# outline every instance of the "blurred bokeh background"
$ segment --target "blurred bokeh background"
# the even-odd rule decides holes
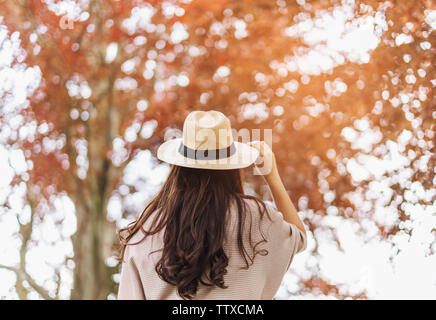
[[[0,0],[0,299],[114,299],[119,278],[119,265],[116,259],[116,229],[133,220],[165,179],[169,168],[155,159],[156,147],[175,129],[180,129],[186,114],[193,110],[218,109],[230,117],[233,127],[273,129],[273,147],[285,184],[309,231],[308,250],[296,257],[278,292],[276,299],[360,299],[436,298],[436,228],[434,128],[436,109],[434,90],[436,83],[436,6],[434,1],[314,0],[218,0],[146,1],[96,0]],[[270,201],[269,193],[261,179],[247,172],[246,191]]]

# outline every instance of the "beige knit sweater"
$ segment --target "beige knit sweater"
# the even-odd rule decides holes
[[[244,244],[251,255],[248,233],[251,223],[252,239],[254,243],[262,239],[259,229],[260,226],[267,241],[259,245],[257,249],[266,249],[269,253],[264,256],[257,254],[253,263],[247,270],[240,267],[245,267],[245,262],[239,252],[237,244],[237,218],[236,209],[233,205],[230,210],[230,216],[224,249],[229,259],[228,271],[224,278],[225,284],[229,288],[223,289],[214,286],[210,287],[200,284],[195,299],[244,299],[249,300],[272,299],[276,293],[285,274],[288,269],[295,254],[306,248],[306,236],[294,225],[283,220],[282,214],[271,206],[267,205],[268,213],[272,220],[265,215],[261,220],[260,215],[254,200],[247,200],[248,209],[244,235]],[[118,299],[181,299],[176,290],[175,286],[171,285],[160,279],[155,271],[155,266],[160,257],[160,251],[149,255],[149,253],[162,247],[162,232],[146,238],[137,245],[127,245],[122,268],[118,295]],[[129,243],[135,243],[143,238],[143,233],[140,231],[132,237]],[[144,227],[147,229],[147,222]]]

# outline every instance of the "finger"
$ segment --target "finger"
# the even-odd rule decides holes
[[[262,153],[261,142],[259,141],[254,141],[246,143],[253,148],[254,148],[259,151],[259,155],[260,154]]]
[[[249,145],[253,147],[258,147],[261,142],[262,141],[255,140],[253,141],[251,141],[247,143]]]

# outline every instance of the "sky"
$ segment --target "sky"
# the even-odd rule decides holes
[[[328,216],[321,222],[327,226],[334,227],[342,245],[341,249],[325,234],[318,234],[320,258],[310,255],[315,243],[312,233],[308,232],[308,249],[295,257],[290,271],[285,277],[275,298],[282,299],[333,299],[318,293],[304,294],[299,291],[298,279],[311,276],[311,268],[319,264],[319,273],[333,284],[337,284],[340,292],[356,294],[365,289],[370,299],[436,299],[436,256],[428,253],[429,246],[435,249],[434,238],[431,232],[436,226],[436,205],[424,207],[418,203],[419,199],[432,200],[436,194],[435,189],[425,190],[419,182],[411,181],[410,157],[402,151],[411,138],[411,132],[405,131],[394,141],[388,141],[385,147],[389,150],[383,158],[377,158],[368,154],[371,145],[380,141],[380,133],[370,127],[368,119],[362,118],[355,122],[353,127],[345,128],[341,133],[360,153],[339,170],[346,170],[356,183],[370,177],[374,177],[366,196],[376,202],[375,219],[382,224],[389,225],[395,223],[395,212],[386,204],[392,192],[384,173],[409,188],[406,199],[402,199],[406,211],[411,217],[411,237],[400,233],[391,240],[401,250],[397,253],[391,244],[378,238],[374,225],[364,219],[360,222],[344,220],[333,206],[327,210]],[[288,37],[300,37],[311,48],[301,52],[291,52],[283,62],[277,61],[270,66],[278,73],[297,70],[305,77],[320,74],[347,62],[367,63],[371,58],[371,52],[378,44],[380,35],[387,28],[383,11],[349,22],[348,18],[352,17],[352,1],[346,1],[331,12],[321,11],[315,18],[309,19],[303,15],[298,18],[295,24],[284,31]],[[55,202],[55,210],[49,211],[32,236],[32,241],[27,255],[28,271],[37,281],[49,290],[54,290],[53,270],[57,268],[62,278],[60,297],[67,300],[72,283],[71,264],[63,265],[65,258],[73,254],[70,236],[76,231],[74,205],[67,195],[60,195]],[[7,139],[16,129],[23,137],[43,128],[32,125],[21,126],[23,120],[18,116],[12,116],[8,127],[0,127],[0,264],[13,265],[19,261],[18,249],[20,242],[15,234],[18,229],[17,219],[22,222],[29,221],[30,210],[22,201],[26,186],[21,183],[13,189],[9,186],[15,172],[24,175],[32,167],[26,162],[22,150],[8,150],[5,145]],[[119,191],[123,198],[116,194],[110,199],[108,207],[108,220],[117,222],[118,227],[125,226],[129,221],[122,218],[122,208],[126,206],[133,211],[140,211],[145,202],[156,192],[168,173],[168,165],[157,163],[148,150],[139,153],[126,168],[124,174],[125,185],[120,186]],[[0,19],[0,41],[5,43],[0,50],[0,94],[11,90],[13,99],[3,107],[3,112],[15,113],[18,105],[25,105],[29,92],[35,89],[41,78],[38,67],[15,67],[11,65],[14,56],[19,55],[19,35],[15,34],[7,39],[7,32]],[[15,276],[12,272],[0,268],[0,298],[14,299],[18,298],[14,288]],[[369,210],[368,201],[358,194],[351,194],[350,198],[362,211]],[[328,83],[332,94],[339,95],[347,91],[345,82]],[[313,218],[313,212],[304,205],[305,199],[299,199],[300,216]],[[187,35],[180,26],[171,37],[174,42],[182,41]],[[110,61],[116,54],[117,44],[109,44],[105,60]],[[126,22],[126,30],[139,21],[138,17],[151,14],[146,10]],[[436,25],[436,11],[427,12],[427,22],[434,29]],[[262,106],[253,106],[247,113],[262,116]],[[152,122],[140,132],[145,136],[150,136],[154,129]],[[327,190],[324,198],[331,201],[336,196],[334,190]],[[87,95],[86,87],[82,92],[71,83],[71,91]],[[298,83],[289,83],[287,90],[298,90]],[[230,70],[217,70],[217,76],[226,76]],[[138,192],[129,195],[129,185],[135,185]],[[240,25],[238,36],[244,37],[244,26]],[[401,37],[395,41],[400,44],[410,39]],[[107,264],[114,265],[117,261],[108,257]],[[358,231],[362,226],[366,232],[364,238]],[[190,79],[176,79],[185,85]],[[31,293],[29,298],[38,299],[37,293]],[[10,209],[2,206],[8,198]],[[421,160],[424,169],[428,157]],[[126,140],[136,138],[126,133]],[[147,105],[145,100],[141,107],[146,111]],[[115,147],[123,142],[114,140]],[[67,3],[63,10],[68,10]]]

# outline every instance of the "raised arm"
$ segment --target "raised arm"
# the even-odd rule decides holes
[[[285,188],[278,172],[277,166],[274,154],[268,144],[262,141],[254,141],[249,143],[253,147],[259,150],[260,156],[264,160],[262,168],[256,168],[260,174],[262,174],[270,189],[277,208],[283,215],[284,220],[295,225],[297,227],[305,234],[306,231],[302,222],[298,215],[297,211],[290,198]]]

